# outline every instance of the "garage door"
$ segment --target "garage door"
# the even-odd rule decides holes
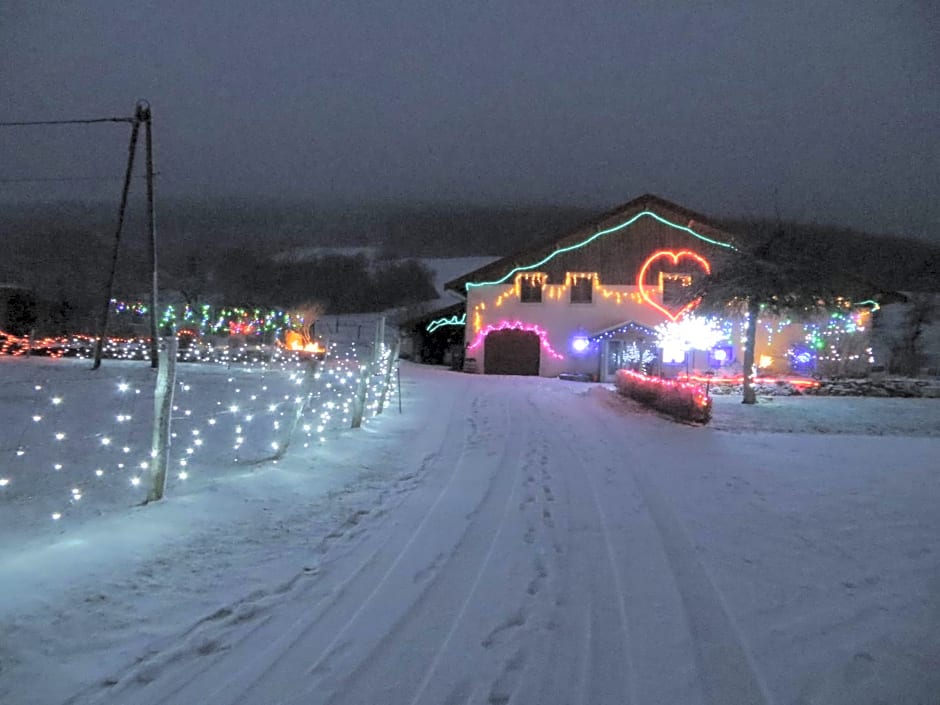
[[[513,330],[502,330],[489,333],[486,338],[484,351],[485,357],[484,364],[485,374],[518,375],[539,375],[540,347],[540,340],[537,334],[529,331]]]

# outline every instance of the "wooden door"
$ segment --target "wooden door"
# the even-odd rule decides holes
[[[538,375],[540,359],[540,340],[537,334],[529,331],[513,330],[502,330],[489,333],[485,341],[485,351],[484,370],[486,374],[517,375]]]

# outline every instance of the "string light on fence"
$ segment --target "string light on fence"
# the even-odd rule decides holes
[[[198,406],[189,405],[185,396],[174,403],[173,438],[189,438],[189,442],[171,446],[174,480],[186,480],[191,473],[185,468],[187,461],[212,448],[224,453],[222,441],[228,429],[234,430],[235,448],[242,455],[233,459],[238,463],[252,447],[272,463],[284,452],[293,431],[300,433],[304,448],[310,440],[328,441],[328,431],[348,424],[355,404],[360,364],[355,353],[342,353],[331,347],[334,355],[329,362],[313,367],[295,358],[244,364],[237,375],[227,376],[214,395],[186,378],[175,388],[177,393],[201,400]],[[51,434],[59,443],[50,445],[24,435],[24,442],[6,451],[19,457],[36,451],[68,484],[63,489],[70,507],[55,513],[57,520],[76,510],[78,500],[91,501],[101,488],[111,487],[110,479],[120,477],[130,488],[144,486],[155,464],[139,456],[152,457],[149,428],[141,434],[142,426],[149,426],[147,415],[127,401],[136,398],[145,403],[133,379],[112,380],[119,395],[113,398],[116,408],[101,407],[99,428],[86,428],[75,422],[88,415],[85,407],[78,411],[73,405],[78,400],[87,401],[89,394],[58,390],[46,383],[33,385],[39,407],[50,403],[55,412],[40,413],[30,409],[24,421],[39,431],[42,421],[60,429]],[[384,345],[367,379],[367,397],[363,407],[372,414],[378,413],[390,348]],[[16,474],[1,478],[0,488],[18,483]],[[302,393],[285,393],[284,384],[292,389],[309,383]],[[258,428],[256,423],[265,414],[270,422]],[[228,409],[231,413],[218,418],[216,409]],[[128,462],[116,462],[112,454],[116,452]],[[84,462],[76,464],[68,461],[73,455]],[[93,485],[84,484],[93,477],[99,481]]]

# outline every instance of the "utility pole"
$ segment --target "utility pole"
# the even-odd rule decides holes
[[[100,368],[103,352],[103,347],[107,337],[111,300],[113,296],[114,283],[130,185],[132,178],[137,145],[141,123],[145,129],[145,147],[147,202],[147,216],[150,247],[151,275],[150,310],[150,348],[151,366],[156,369],[159,365],[158,296],[158,268],[156,238],[156,227],[154,197],[154,179],[152,137],[152,116],[149,101],[142,100],[137,103],[134,117],[126,120],[132,122],[132,130],[128,150],[128,157],[119,210],[108,280],[105,289],[105,293],[95,350],[93,369]]]
[[[109,275],[105,289],[105,293],[95,350],[93,369],[97,370],[101,364],[104,343],[107,336],[108,322],[119,251],[119,246],[123,228],[129,190],[132,176],[140,123],[136,115],[132,124],[132,129],[128,151],[128,157],[118,216]]]
[[[156,235],[156,226],[154,200],[154,176],[152,146],[152,119],[149,101],[142,100],[137,103],[135,118],[138,123],[144,122],[145,128],[147,211],[150,248],[151,269],[150,338],[151,366],[156,369],[159,365],[158,320],[158,265]]]

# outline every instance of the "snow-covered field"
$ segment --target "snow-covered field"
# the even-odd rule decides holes
[[[486,265],[499,258],[487,256],[480,257],[432,258],[421,258],[421,262],[430,269],[433,274],[433,284],[439,295],[438,298],[424,303],[428,311],[446,307],[464,301],[464,298],[454,292],[445,290],[444,285],[450,281]]]
[[[740,395],[713,397],[713,417],[710,428],[732,432],[743,433],[767,431],[777,433],[815,433],[875,436],[940,436],[940,404],[937,399],[880,398],[862,397],[819,397],[781,396],[759,397],[757,406],[747,407],[742,405]]]
[[[0,489],[0,699],[4,705],[170,704],[525,703],[539,704],[936,703],[940,700],[940,408],[938,400],[779,397],[748,409],[733,398],[718,398],[711,427],[678,425],[639,408],[602,386],[545,379],[474,376],[402,363],[402,400],[358,430],[327,429],[324,442],[294,442],[278,463],[233,464],[230,427],[215,445],[194,452],[189,480],[172,484],[167,502],[142,507],[122,483],[112,494],[92,486],[54,522],[42,490],[11,503],[16,481]],[[33,396],[0,404],[18,433],[31,432]],[[77,435],[82,412],[108,405],[101,399],[87,399],[78,413],[51,412],[63,433]],[[194,394],[188,407],[196,418],[210,418],[216,394]]]

